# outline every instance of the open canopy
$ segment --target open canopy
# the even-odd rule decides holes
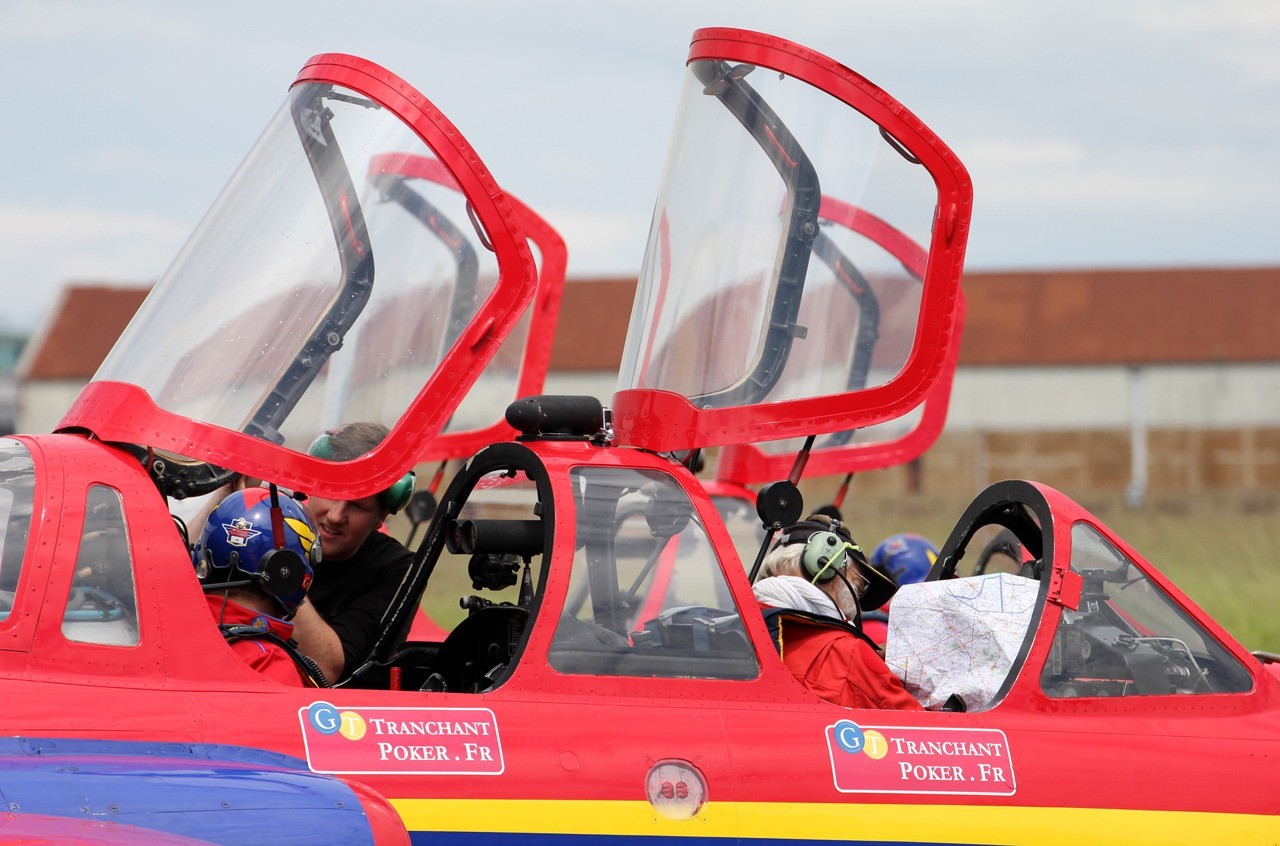
[[[937,440],[945,424],[960,344],[954,342],[950,347],[941,373],[920,405],[901,416],[880,424],[856,430],[837,431],[815,438],[804,464],[803,477],[809,478],[827,475],[856,473],[902,465],[919,457]],[[720,452],[715,471],[716,481],[739,486],[764,483],[788,478],[804,439],[791,439],[726,445]],[[962,296],[959,302],[962,322],[965,303]]]
[[[663,451],[853,430],[896,418],[920,405],[943,370],[948,348],[958,341],[959,281],[971,207],[971,185],[962,164],[930,130],[883,91],[840,64],[782,39],[739,30],[711,29],[695,33],[672,147],[652,224],[613,407],[618,442]]]
[[[567,265],[567,247],[555,228],[515,196],[506,196],[533,249],[538,271],[536,295],[502,345],[457,406],[441,434],[429,440],[420,456],[421,460],[440,460],[464,457],[493,442],[513,439],[518,433],[505,421],[504,410],[516,399],[541,393],[547,374]],[[377,156],[370,163],[369,179],[380,187],[382,200],[394,203],[454,252],[458,265],[458,290],[473,289],[480,264],[474,246],[465,238],[466,218],[453,221],[429,199],[442,186],[458,190],[456,184],[437,158],[396,153]]]
[[[153,471],[165,492],[178,496],[203,492],[225,467],[323,496],[351,498],[383,490],[407,471],[444,427],[534,295],[535,267],[522,222],[532,218],[506,198],[463,137],[420,93],[381,67],[354,57],[330,54],[310,59],[256,145],[59,426],[89,431],[105,440],[134,444],[166,457]],[[376,450],[356,461],[330,463],[306,454],[313,439],[328,429],[361,419],[389,425],[393,432]]]

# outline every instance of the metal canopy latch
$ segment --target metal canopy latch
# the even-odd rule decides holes
[[[1071,610],[1078,610],[1083,590],[1083,579],[1079,574],[1069,570],[1063,570],[1054,573],[1049,589],[1048,597],[1049,601]]]

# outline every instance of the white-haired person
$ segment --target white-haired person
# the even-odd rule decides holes
[[[753,591],[784,664],[805,687],[828,702],[852,708],[887,708],[921,710],[921,706],[905,689],[899,679],[889,670],[873,642],[858,627],[862,611],[878,608],[890,599],[897,586],[869,565],[863,553],[842,524],[825,516],[817,516],[783,529],[776,544],[764,558]]]

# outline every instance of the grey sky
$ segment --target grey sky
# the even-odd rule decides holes
[[[29,327],[39,321],[66,280],[144,283],[160,275],[276,109],[306,58],[321,52],[348,52],[376,61],[417,87],[456,123],[503,185],[553,223],[569,241],[571,276],[637,272],[665,156],[690,37],[698,26],[733,26],[770,32],[821,51],[878,83],[932,127],[959,154],[974,178],[976,196],[969,268],[1280,264],[1280,52],[1280,4],[1272,0],[1027,2],[1023,0],[905,0],[590,2],[551,0],[454,4],[404,0],[177,3],[159,0],[0,0],[0,70],[7,96],[0,151],[7,170],[0,187],[0,326]]]

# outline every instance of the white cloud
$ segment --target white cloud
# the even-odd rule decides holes
[[[5,322],[12,325],[32,327],[54,299],[54,292],[71,280],[136,284],[150,282],[161,274],[188,235],[187,227],[154,217],[121,215],[79,209],[55,209],[0,205],[0,253],[5,255],[4,274],[0,281],[0,294]]]
[[[186,230],[167,221],[145,216],[122,215],[79,209],[48,209],[7,205],[0,205],[0,245],[10,250],[19,245],[49,247],[60,243],[114,240],[122,236],[166,239],[185,236]]]
[[[258,4],[240,0],[192,5],[150,0],[0,0],[0,71],[9,80],[11,121],[0,132],[0,158],[10,162],[10,177],[0,187],[0,292],[11,316],[20,302],[51,300],[59,283],[71,277],[146,280],[160,274],[310,55],[327,51],[350,52],[387,65],[446,111],[492,169],[496,179],[558,228],[570,244],[569,274],[636,273],[642,257],[691,35],[696,27],[729,26],[772,33],[823,52],[876,82],[941,134],[974,176],[976,251],[988,263],[1095,263],[1101,243],[1079,233],[1118,232],[1102,260],[1166,263],[1171,232],[1187,254],[1208,261],[1280,261],[1269,198],[1280,192],[1280,50],[1280,4],[1273,0],[1082,0],[1074,4],[1039,4],[1002,0],[902,0],[893,4],[820,0],[665,0],[625,6],[553,0],[540,4],[490,0],[490,21],[471,8],[401,0],[379,0],[379,14],[334,0]]]
[[[70,0],[21,0],[0,6],[0,42],[59,40],[84,36],[100,38],[109,33],[123,33],[131,37],[166,38],[191,35],[192,29],[176,19],[138,8],[130,9],[128,3],[74,2]]]
[[[1096,143],[1087,148],[1078,143],[1062,140],[1012,142],[991,140],[974,143],[958,151],[975,182],[978,203],[988,211],[1017,214],[1070,211],[1087,216],[1100,209],[1123,210],[1152,217],[1180,213],[1193,217],[1211,213],[1234,213],[1244,217],[1269,205],[1280,188],[1280,173],[1273,162],[1268,170],[1253,158],[1225,145],[1164,149]],[[1141,217],[1132,222],[1142,226]]]
[[[1143,23],[1153,31],[1182,37],[1187,54],[1201,54],[1236,72],[1244,78],[1263,85],[1280,85],[1280,54],[1275,47],[1280,38],[1280,4],[1266,0],[1217,0],[1211,2],[1157,0],[1146,4],[1141,15]]]
[[[1154,29],[1186,33],[1201,38],[1230,34],[1244,35],[1273,41],[1280,36],[1280,5],[1266,0],[1215,0],[1208,2],[1201,0],[1149,0],[1141,8],[1139,16],[1144,23]]]
[[[971,170],[983,170],[1058,167],[1079,165],[1084,159],[1084,152],[1078,144],[1069,141],[1059,140],[1017,143],[1003,140],[987,140],[964,148],[962,158]]]
[[[568,250],[568,276],[572,278],[600,274],[636,274],[642,260],[648,234],[649,214],[634,214],[614,212],[588,212],[581,209],[551,208],[540,212],[565,240]]]

